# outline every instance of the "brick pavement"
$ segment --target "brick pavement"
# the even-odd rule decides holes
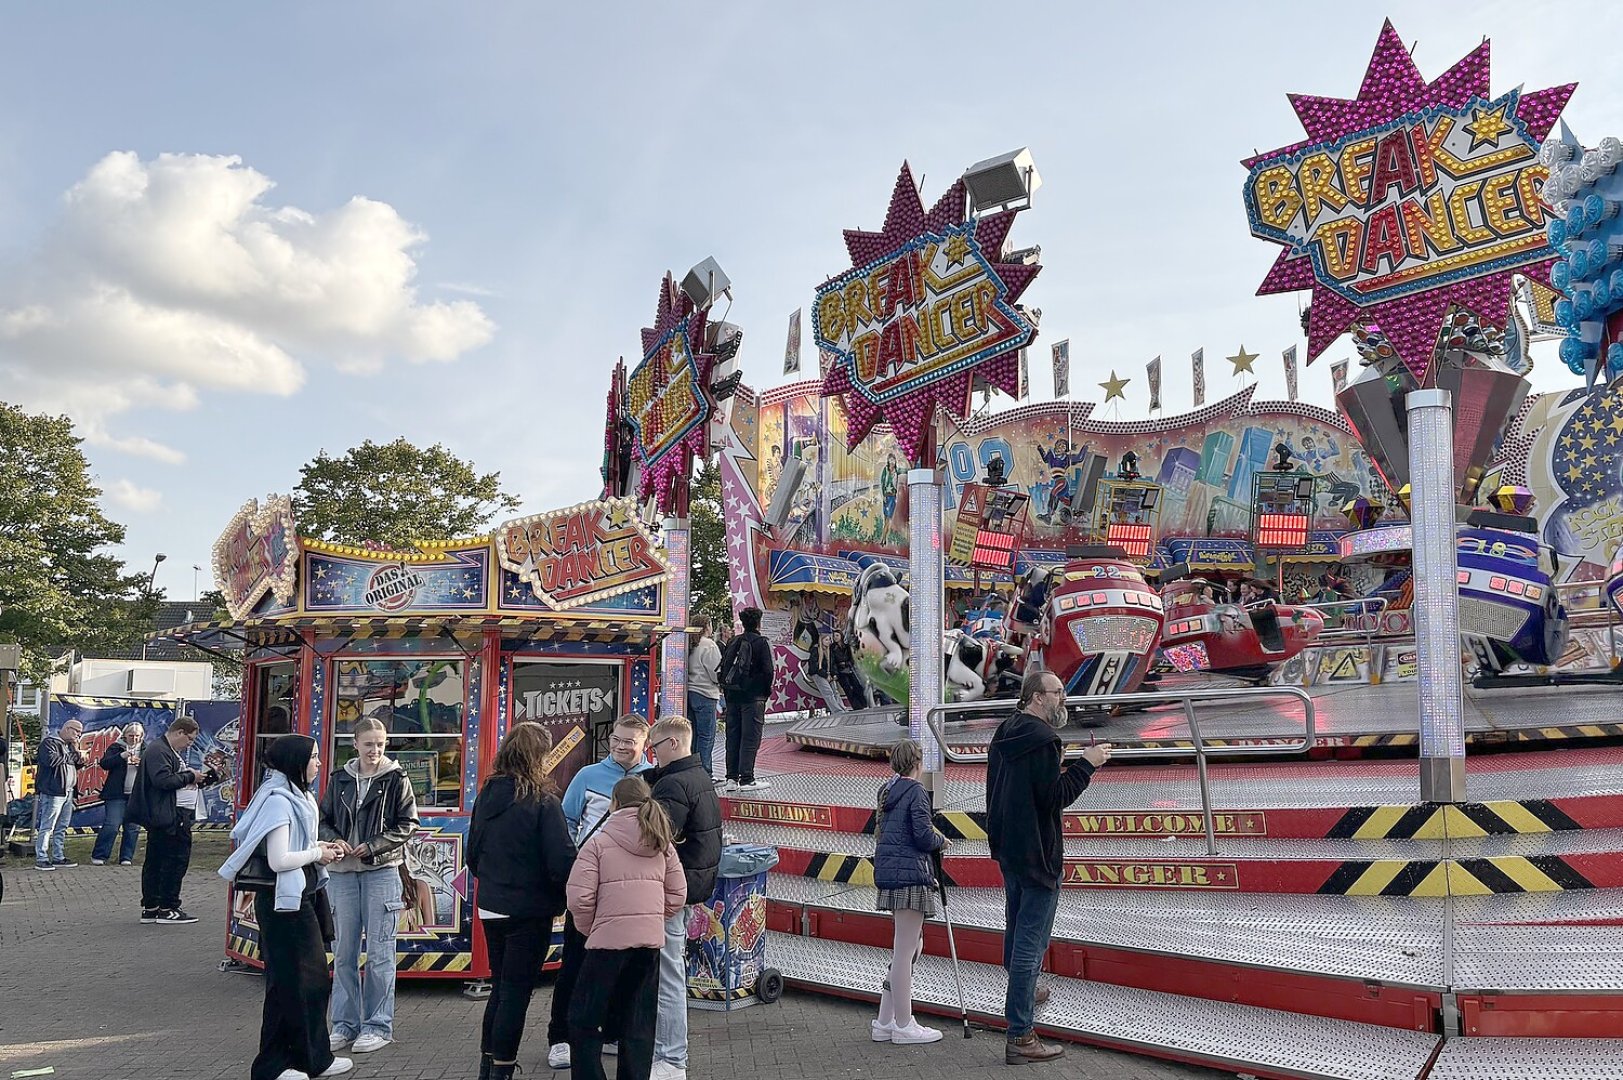
[[[188,928],[138,924],[139,868],[89,867],[89,840],[75,839],[68,852],[87,866],[41,874],[14,857],[5,862],[5,901],[0,907],[0,1079],[18,1070],[54,1067],[53,1080],[140,1078],[154,1080],[207,1080],[244,1077],[257,1043],[263,984],[256,977],[220,972],[225,886],[210,868],[224,856],[219,840],[201,843],[183,896],[202,921]],[[872,1006],[790,991],[779,1003],[728,1014],[691,1012],[690,1075],[696,1079],[807,1080],[818,1078],[1006,1077],[1000,1033],[983,1032],[967,1043],[949,1026],[947,1039],[928,1047],[874,1046],[866,1036]],[[373,1055],[357,1055],[356,1080],[448,1080],[476,1074],[479,1003],[463,999],[456,984],[401,982],[397,1000],[396,1044]],[[1109,1077],[1113,1080],[1196,1080],[1224,1074],[1072,1045],[1067,1058],[1032,1073],[1052,1080]],[[545,1068],[544,1024],[550,993],[538,988],[520,1061],[528,1078],[564,1077]]]

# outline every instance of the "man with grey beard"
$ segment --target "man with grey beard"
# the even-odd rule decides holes
[[[1111,757],[1108,743],[1087,747],[1081,758],[1062,770],[1064,748],[1056,730],[1067,718],[1064,683],[1053,673],[1039,670],[1027,674],[1022,683],[1017,712],[1000,724],[990,745],[987,772],[987,832],[992,855],[1000,866],[1005,892],[1004,965],[1008,973],[1005,1012],[1008,1025],[1005,1061],[1010,1064],[1047,1061],[1063,1056],[1063,1047],[1041,1043],[1034,1033],[1035,1009],[1047,996],[1035,983],[1054,923],[1063,864],[1062,813],[1086,789],[1095,770]]]

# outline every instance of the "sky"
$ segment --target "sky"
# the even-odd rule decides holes
[[[597,495],[605,396],[615,358],[636,355],[663,277],[714,255],[731,278],[747,383],[779,385],[787,320],[823,280],[849,268],[840,230],[880,227],[899,165],[910,161],[928,205],[971,162],[1028,146],[1044,183],[1011,240],[1042,246],[1044,269],[1023,299],[1045,312],[1032,366],[1033,399],[1051,398],[1046,345],[1071,340],[1073,397],[1098,402],[1112,370],[1129,379],[1120,419],[1147,416],[1144,363],[1162,354],[1166,414],[1190,407],[1189,353],[1204,346],[1209,401],[1240,388],[1223,359],[1242,346],[1258,354],[1258,397],[1284,398],[1281,350],[1300,346],[1299,295],[1255,296],[1278,248],[1248,235],[1239,159],[1301,138],[1287,92],[1353,97],[1386,15],[1430,80],[1488,36],[1493,42],[1493,93],[1579,82],[1564,119],[1585,143],[1623,132],[1623,68],[1599,42],[1623,40],[1623,7],[1605,3],[1392,3],[1365,13],[1293,3],[1110,5],[1026,3],[1004,24],[987,5],[955,2],[718,3],[327,3],[8,6],[0,46],[0,125],[0,399],[75,418],[109,514],[129,528],[122,555],[140,571],[164,553],[155,581],[174,600],[208,587],[211,544],[242,502],[295,486],[300,466],[324,449],[335,456],[367,439],[439,443],[501,477],[532,513]],[[1353,353],[1345,338],[1303,373],[1301,399],[1331,407],[1330,362]],[[1578,384],[1543,345],[1531,381],[1541,391]]]

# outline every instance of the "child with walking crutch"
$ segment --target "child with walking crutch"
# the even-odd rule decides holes
[[[929,795],[919,780],[922,767],[922,749],[915,740],[901,740],[889,753],[894,776],[879,790],[874,871],[878,909],[891,911],[894,923],[893,954],[877,1018],[871,1024],[872,1041],[909,1045],[940,1041],[942,1031],[919,1024],[912,1013],[912,969],[922,949],[923,925],[936,911],[931,855],[946,846],[946,837],[933,826]]]
[[[610,815],[580,850],[567,884],[568,907],[578,930],[586,936],[585,955],[569,1012],[572,1075],[575,1080],[606,1080],[602,1064],[603,1028],[613,1012],[619,1034],[617,1080],[649,1080],[652,1070],[658,1002],[660,953],[665,941],[665,920],[683,907],[687,897],[687,882],[674,846],[671,822],[644,779],[629,775],[612,788]]]

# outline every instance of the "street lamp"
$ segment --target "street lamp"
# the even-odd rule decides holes
[[[163,553],[157,553],[155,556],[154,565],[149,578],[149,582],[147,590],[148,595],[151,596],[155,589],[155,576],[157,572],[159,564],[167,559],[167,555]]]
[[[194,572],[194,602],[201,598],[198,589],[198,576],[202,569],[200,565],[193,564],[192,568]]]

